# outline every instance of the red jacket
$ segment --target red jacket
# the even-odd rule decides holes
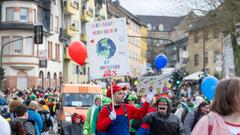
[[[147,114],[149,106],[149,103],[145,102],[141,108],[139,109],[131,105],[127,104],[125,104],[125,105],[127,112],[128,122],[131,119],[140,119],[142,118]],[[112,122],[109,116],[109,112],[107,107],[104,107],[100,112],[97,123],[97,130],[102,131],[100,132],[105,132],[111,123]],[[121,106],[117,109],[115,109],[116,114],[117,116],[120,115],[124,115],[124,111],[123,106]],[[110,103],[110,108],[112,111],[112,106]]]

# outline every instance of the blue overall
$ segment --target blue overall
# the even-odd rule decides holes
[[[101,132],[97,130],[95,131],[96,135],[105,135],[105,132]]]
[[[125,106],[123,104],[124,111],[124,115],[117,115],[117,118],[114,120],[112,122],[109,126],[105,134],[108,135],[130,135],[129,130],[128,124],[129,124],[128,118],[126,112],[127,114]],[[110,107],[109,110],[110,112]]]
[[[150,135],[150,129],[146,129],[141,127],[136,131],[136,135]]]

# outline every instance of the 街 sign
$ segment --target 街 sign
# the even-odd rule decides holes
[[[117,18],[113,19],[104,21],[89,23],[86,24],[87,38],[87,43],[88,57],[90,69],[90,79],[94,79],[105,78],[120,76],[130,75],[129,56],[128,45],[127,30],[126,26],[127,27],[125,18]]]

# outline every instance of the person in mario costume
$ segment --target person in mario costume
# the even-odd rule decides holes
[[[147,93],[146,97],[146,101],[142,106],[142,107],[138,109],[132,105],[122,103],[124,102],[124,93],[125,87],[114,85],[112,88],[113,93],[111,93],[111,89],[108,89],[107,93],[107,97],[113,98],[111,104],[107,106],[104,107],[100,112],[97,123],[97,130],[102,131],[100,132],[105,132],[106,135],[130,135],[129,130],[129,120],[134,119],[141,119],[148,113],[148,109],[151,102],[152,101],[155,94],[155,91],[151,91]],[[114,105],[114,110],[113,107],[112,102]]]

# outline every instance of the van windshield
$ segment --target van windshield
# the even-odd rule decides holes
[[[69,107],[89,107],[93,105],[94,103],[94,101],[96,94],[86,93],[88,94],[80,93],[82,94],[78,93],[67,93],[63,94],[63,105]]]

